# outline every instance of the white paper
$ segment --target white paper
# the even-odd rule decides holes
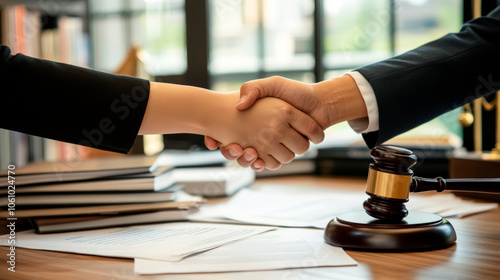
[[[149,225],[62,233],[46,234],[37,234],[32,231],[18,232],[16,236],[16,247],[94,255],[113,257],[132,258],[142,258],[159,260],[178,261],[192,254],[212,249],[231,242],[246,238],[250,236],[275,229],[271,227],[191,223],[166,223]],[[0,245],[8,247],[6,235],[2,235],[0,241]]]
[[[410,200],[407,204],[407,209],[410,211],[423,211],[438,214],[446,218],[457,217],[459,218],[478,213],[492,210],[498,207],[498,203],[492,202],[480,202],[468,199],[468,200],[463,199],[451,193],[441,193],[443,194],[428,195],[414,194],[410,196]]]
[[[361,191],[334,191],[312,187],[308,188],[292,186],[276,185],[264,185],[258,189],[244,189],[240,191],[226,203],[212,206],[210,205],[202,206],[198,212],[189,216],[188,219],[195,221],[212,221],[227,222],[234,221],[252,224],[270,225],[290,227],[307,227],[324,228],[328,223],[332,219],[341,213],[360,210],[363,202],[368,197]]]
[[[369,198],[364,191],[350,191],[314,188],[314,187],[274,185],[268,184],[257,188],[243,189],[227,202],[222,204],[202,206],[198,212],[190,215],[188,219],[192,221],[206,221],[232,223],[231,222],[292,227],[308,227],[325,228],[329,221],[339,215],[346,212],[363,211],[363,202]],[[409,211],[420,211],[433,213],[447,217],[460,217],[497,208],[498,203],[477,202],[469,200],[464,200],[450,193],[438,193],[433,195],[423,194],[410,194],[410,198],[406,206]]]
[[[221,163],[226,163],[229,161],[218,151],[191,151],[187,152],[174,150],[164,150],[157,158],[154,164],[156,166],[170,166],[179,167],[186,166],[190,167],[207,165]]]
[[[323,241],[323,231],[315,229],[301,229],[281,228],[275,231],[264,233],[199,254],[186,258],[179,262],[170,262],[139,259],[135,259],[134,266],[135,272],[139,274],[184,273],[217,272],[249,271],[316,267],[357,265],[355,261],[344,252],[342,248],[329,245]]]
[[[310,227],[323,228],[327,225],[329,221],[340,213],[359,210],[366,196],[363,192],[358,192],[346,191],[348,192],[318,190],[313,187],[309,188],[299,188],[291,186],[273,186],[269,189],[264,187],[258,190],[250,189],[244,189],[239,192],[230,200],[226,203],[220,205],[203,207],[196,213],[187,218],[191,220],[206,220],[215,219],[221,221],[225,219],[252,224],[272,225],[290,227]],[[264,185],[268,187],[271,185]]]

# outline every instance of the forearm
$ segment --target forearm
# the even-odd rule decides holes
[[[347,74],[343,76],[324,81],[313,85],[315,95],[321,96],[322,104],[328,113],[324,116],[318,116],[327,120],[325,128],[344,121],[348,121],[367,117],[368,115],[365,102],[353,78]]]
[[[222,133],[221,128],[222,116],[227,118],[231,111],[237,112],[234,108],[237,101],[237,97],[230,94],[219,93],[201,88],[181,85],[151,82],[150,96],[139,134],[165,134],[184,133],[206,135],[216,135]]]

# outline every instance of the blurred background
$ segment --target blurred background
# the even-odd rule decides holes
[[[99,70],[145,77],[158,81],[193,85],[220,91],[237,91],[241,84],[249,80],[278,75],[297,80],[312,83],[339,76],[356,68],[399,54],[451,32],[458,32],[463,22],[471,18],[470,1],[465,0],[105,0],[32,0],[16,1],[0,0],[2,44],[10,45],[14,52],[22,52],[33,56],[75,64]],[[445,147],[446,151],[464,146],[470,149],[467,130],[460,126],[457,117],[462,109],[456,109],[395,139],[406,145],[427,147]],[[16,161],[20,164],[42,158],[47,159],[70,158],[75,156],[67,146],[61,149],[34,137],[13,136],[2,130],[0,136],[4,143],[0,154],[5,162]],[[323,158],[339,156],[339,149],[346,158],[350,147],[354,147],[349,156],[356,157],[356,149],[364,149],[360,135],[353,133],[346,123],[332,126],[327,132],[327,141],[317,148],[325,150]],[[148,136],[138,142],[138,153],[156,154],[163,149],[203,149],[203,137],[190,135]],[[30,148],[25,152],[13,151],[5,145],[7,137],[12,142],[25,141]],[[486,1],[485,10],[497,1]],[[439,153],[438,158],[446,157],[446,153]]]

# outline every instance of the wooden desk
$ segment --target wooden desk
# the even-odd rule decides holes
[[[500,208],[495,210],[461,219],[449,219],[455,228],[458,237],[456,244],[448,248],[436,251],[409,253],[371,253],[346,250],[346,252],[358,262],[359,266],[347,267],[303,269],[260,272],[254,272],[176,275],[159,275],[145,276],[135,275],[133,271],[133,260],[90,256],[46,251],[40,251],[16,248],[16,273],[7,272],[8,263],[6,263],[8,247],[0,247],[0,279],[122,279],[184,279],[188,280],[209,279],[298,279],[438,279],[500,279]],[[348,188],[364,190],[365,179],[359,179],[306,176],[281,177],[280,178],[260,179],[256,183],[285,183],[308,186],[318,186],[328,188]],[[1,227],[0,232],[6,233],[5,221],[1,221]]]

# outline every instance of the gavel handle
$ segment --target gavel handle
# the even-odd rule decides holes
[[[425,178],[414,176],[412,182],[410,189],[410,192],[421,192],[433,190],[440,192],[444,190],[465,191],[477,192],[496,193],[500,193],[500,178],[462,179],[443,179],[442,177],[438,177],[433,179]]]

